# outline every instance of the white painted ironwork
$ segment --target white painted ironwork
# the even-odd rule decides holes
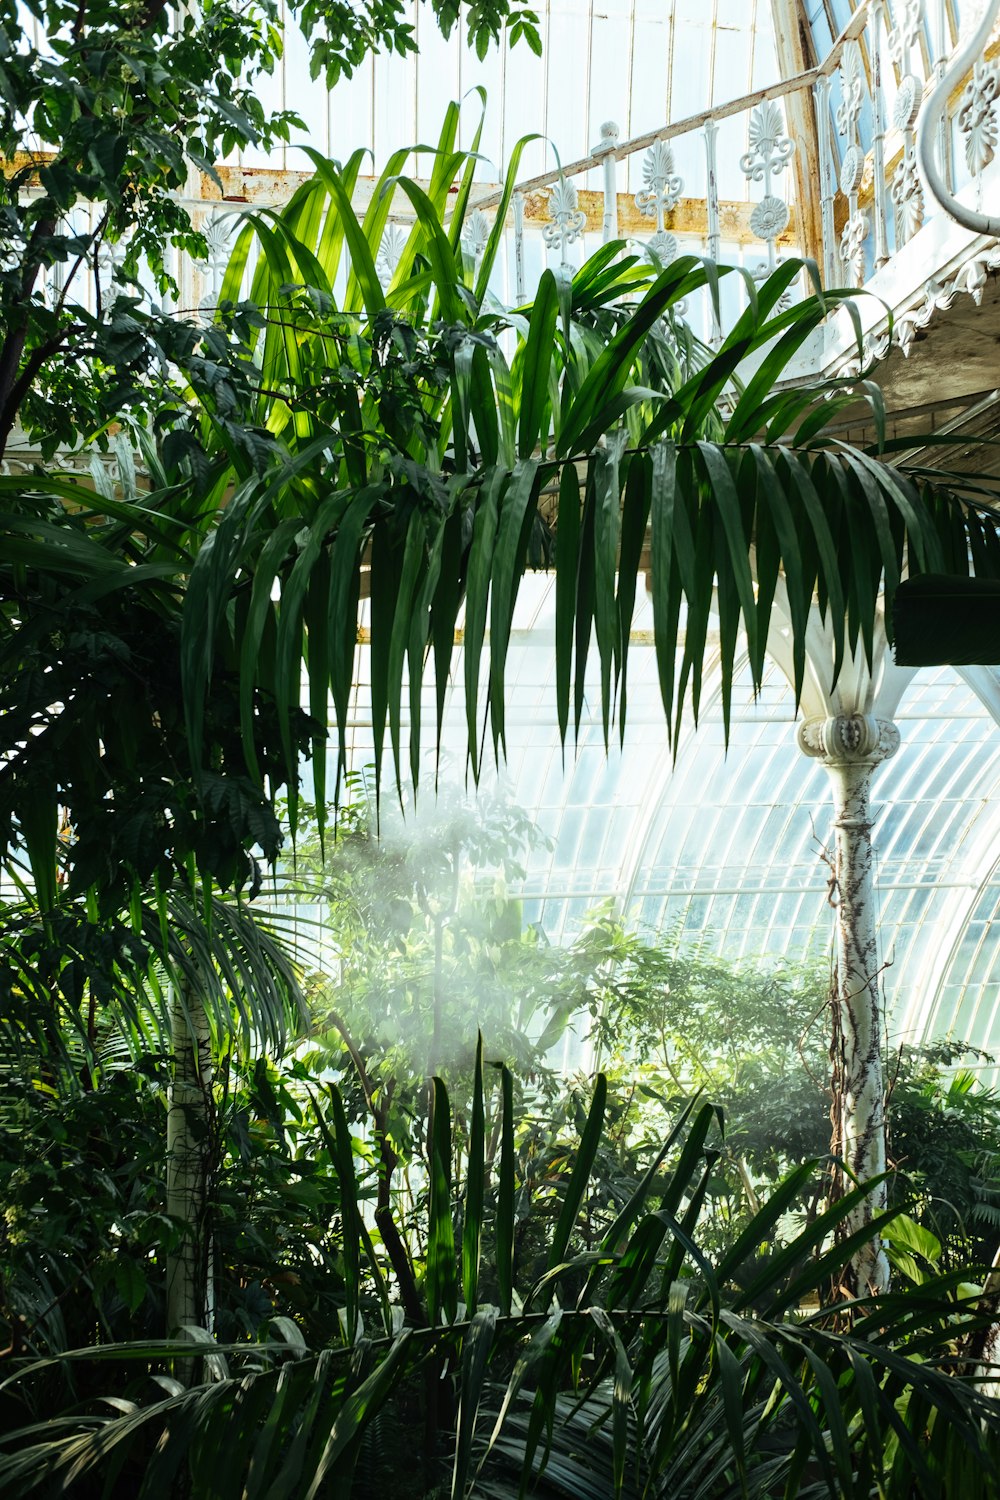
[[[550,221],[542,228],[542,237],[547,247],[558,246],[560,255],[559,270],[569,273],[573,269],[567,254],[569,247],[581,238],[586,224],[586,215],[578,206],[578,194],[575,184],[561,176],[549,192]]]
[[[620,132],[616,121],[607,121],[600,126],[600,140],[591,153],[602,162],[604,205],[602,235],[603,242],[607,243],[619,239],[619,228],[617,186],[617,150]]]
[[[942,110],[935,120],[932,111],[928,109],[924,128],[930,130],[932,120],[936,139],[936,154],[946,188],[950,192],[954,186],[951,156],[951,138],[947,110]],[[950,47],[948,0],[936,0],[935,55],[932,70],[937,85],[941,84],[948,73],[948,59]]]
[[[924,92],[923,80],[917,71],[919,33],[922,7],[921,0],[897,0],[898,23],[888,34],[889,54],[901,73],[893,114],[893,125],[903,139],[903,150],[889,185],[889,193],[893,205],[897,247],[909,239],[922,224],[924,216],[924,200],[923,185],[917,168],[915,130]],[[876,176],[876,183],[883,180],[884,174]]]
[[[848,275],[857,286],[863,284],[865,268],[865,245],[870,227],[868,214],[859,207],[859,196],[865,168],[865,153],[859,139],[859,123],[864,91],[864,65],[859,43],[853,39],[844,46],[840,68],[842,97],[836,116],[838,130],[848,141],[841,160],[840,189],[848,201],[848,214],[840,239],[840,256]]]
[[[707,251],[710,258],[718,261],[721,251],[721,234],[719,212],[719,195],[717,157],[717,139],[719,127],[714,121],[710,120],[705,123],[703,133],[706,157],[707,194],[706,203]]]
[[[988,61],[984,58],[975,62],[973,73],[964,90],[958,115],[958,127],[965,139],[965,156],[970,173],[977,177],[994,158],[998,137],[997,114],[997,96],[1000,91],[1000,69],[995,61]]]
[[[636,206],[642,214],[656,219],[656,231],[645,247],[653,259],[665,266],[677,257],[677,241],[675,236],[666,229],[666,217],[676,205],[683,191],[683,179],[676,173],[672,148],[668,141],[658,140],[646,152],[643,159],[643,187],[633,196]]]
[[[383,286],[388,287],[392,280],[406,244],[408,236],[405,230],[397,224],[389,223],[383,233],[376,262],[376,272]]]
[[[874,228],[875,232],[874,257],[876,269],[885,264],[888,256],[885,194],[878,189],[885,179],[885,102],[882,78],[882,34],[885,23],[885,0],[874,0],[868,45],[871,69],[871,89],[873,109],[873,136],[872,143],[873,177],[876,188],[874,195]]]
[[[714,120],[705,122],[703,133],[706,157],[706,214],[707,234],[706,245],[708,257],[717,262],[721,255],[721,236],[717,157],[717,146],[718,126]],[[718,306],[713,299],[711,310],[711,329],[710,342],[715,348],[722,344],[723,334]]]
[[[927,103],[918,134],[918,153],[921,170],[933,197],[956,222],[975,233],[995,237],[1000,236],[1000,216],[974,210],[959,201],[952,192],[948,178],[947,127],[947,106],[951,92],[983,56],[1000,12],[1000,0],[986,0],[980,20],[965,45],[958,48],[949,67],[943,60],[938,70],[938,79]],[[944,36],[944,17],[942,13],[939,33]]]
[[[890,58],[901,74],[905,75],[911,72],[911,58],[918,45],[922,6],[922,0],[895,0],[892,7],[895,23],[888,31],[886,40]]]
[[[124,249],[120,242],[102,239],[99,244],[96,256],[95,277],[100,309],[105,310],[115,298],[116,292],[117,271],[122,261]]]
[[[466,222],[461,238],[463,249],[472,258],[476,270],[478,270],[492,230],[492,224],[481,209],[475,207]]]
[[[882,1056],[884,1043],[877,934],[877,906],[873,875],[872,822],[869,798],[874,769],[898,750],[901,738],[894,723],[861,712],[805,720],[798,729],[798,744],[805,754],[820,760],[830,778],[833,793],[835,841],[832,896],[837,913],[834,1069],[836,1073],[834,1096],[838,1110],[835,1146],[851,1178],[845,1178],[845,1190],[852,1180],[870,1182],[886,1172],[885,1083]],[[875,1234],[857,1250],[852,1265],[857,1293],[882,1292],[889,1286],[889,1267],[882,1239]],[[849,1233],[866,1230],[887,1205],[884,1181],[853,1210],[847,1225]]]
[[[740,168],[749,181],[762,183],[763,195],[750,214],[750,230],[767,244],[767,260],[754,268],[752,274],[756,280],[762,280],[774,271],[778,263],[776,241],[787,227],[790,219],[790,209],[785,200],[774,191],[774,180],[787,170],[795,150],[794,142],[784,133],[784,120],[780,109],[774,101],[767,100],[758,105],[749,116],[749,148],[740,159]]]
[[[212,213],[201,226],[208,253],[205,260],[196,263],[195,270],[199,279],[201,294],[197,299],[198,315],[201,321],[211,322],[219,306],[223,281],[230,256],[231,244],[235,220],[230,213]]]
[[[833,286],[838,280],[837,249],[835,229],[834,208],[837,184],[830,120],[830,78],[823,75],[814,86],[814,105],[817,124],[820,188],[821,228],[824,278],[826,285]]]
[[[520,191],[514,191],[512,201],[514,228],[515,290],[517,303],[523,303],[526,298],[525,263],[524,258],[524,194]]]

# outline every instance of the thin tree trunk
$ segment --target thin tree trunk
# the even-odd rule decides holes
[[[211,1061],[210,1028],[204,1007],[188,985],[178,982],[171,988],[171,1032],[172,1074],[167,1121],[167,1213],[183,1226],[183,1237],[167,1262],[166,1326],[169,1336],[185,1325],[205,1326],[209,1307],[207,1206],[211,1137]]]
[[[844,1162],[843,1189],[875,1179],[886,1171],[885,1086],[882,1053],[883,1045],[869,792],[875,766],[894,753],[900,740],[894,725],[858,714],[806,721],[799,730],[799,744],[809,754],[821,759],[831,779],[834,801],[835,856],[832,889],[837,911],[835,985],[833,1000],[833,1152]],[[875,1232],[853,1257],[850,1274],[858,1295],[886,1290],[889,1283],[889,1266],[883,1241]],[[878,1185],[844,1221],[842,1232],[845,1238],[870,1225],[887,1205],[885,1182]]]

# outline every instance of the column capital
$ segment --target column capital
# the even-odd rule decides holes
[[[797,742],[802,752],[829,765],[873,766],[893,756],[900,746],[899,730],[893,721],[866,714],[857,713],[805,719],[798,725]]]

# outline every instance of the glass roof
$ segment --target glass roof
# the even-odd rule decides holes
[[[791,690],[775,666],[755,703],[746,670],[739,675],[728,754],[724,747],[717,674],[709,667],[702,721],[684,732],[675,766],[667,746],[654,661],[648,600],[637,605],[629,665],[629,721],[623,746],[614,738],[606,755],[599,715],[599,680],[593,675],[578,742],[567,746],[564,769],[556,722],[553,663],[554,586],[548,575],[528,575],[523,582],[508,660],[508,756],[499,778],[552,841],[533,852],[523,889],[526,921],[539,921],[552,942],[570,942],[594,907],[609,900],[649,937],[673,932],[737,959],[767,955],[826,962],[833,926],[824,849],[830,836],[831,804],[825,771],[796,748]],[[1000,945],[990,940],[990,925],[1000,905],[1000,730],[988,704],[1000,698],[997,676],[989,669],[944,669],[916,673],[896,714],[903,742],[897,755],[877,771],[873,797],[883,979],[893,1037],[915,1041],[949,1034],[1000,1053]],[[460,686],[449,690],[442,764],[444,784],[464,781],[465,708]],[[373,737],[357,694],[348,736],[355,768],[371,763]],[[358,682],[367,679],[367,646],[358,650]],[[433,689],[427,688],[424,725],[432,723]],[[488,756],[482,782],[489,786],[498,777]],[[424,784],[431,796],[434,766],[428,753]],[[462,681],[461,653],[457,649],[452,684]]]
[[[294,107],[303,116],[311,146],[340,159],[361,145],[372,149],[376,172],[399,145],[436,141],[446,100],[463,98],[477,84],[487,89],[488,109],[481,151],[494,168],[484,165],[482,176],[496,180],[517,139],[532,131],[545,138],[529,145],[521,162],[521,176],[529,176],[555,166],[549,140],[565,162],[585,155],[598,140],[602,122],[616,120],[623,140],[776,81],[778,74],[770,0],[605,0],[599,7],[584,0],[542,0],[536,5],[544,48],[539,59],[521,42],[511,49],[493,47],[480,62],[456,32],[445,42],[424,7],[412,0],[407,7],[420,50],[417,57],[380,56],[368,59],[331,92],[309,78],[306,49],[293,24],[287,30],[286,56],[272,78],[260,80],[260,97],[266,107]],[[745,186],[736,161],[745,148],[745,118],[724,122],[719,141],[719,161],[730,165],[732,181],[720,183],[722,197],[745,197]],[[307,161],[291,146],[269,153],[245,153],[245,164],[306,169]],[[697,143],[679,145],[677,170],[691,182],[702,178],[682,156]]]

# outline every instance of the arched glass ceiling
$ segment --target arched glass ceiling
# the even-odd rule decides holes
[[[312,146],[340,159],[361,145],[371,148],[378,171],[395,148],[413,142],[434,143],[445,103],[482,84],[488,92],[489,106],[481,151],[497,167],[508,160],[515,141],[532,131],[551,140],[564,161],[587,154],[608,118],[617,121],[623,138],[640,134],[775,81],[779,77],[770,0],[602,0],[542,0],[536,7],[544,46],[538,59],[522,41],[512,49],[493,47],[480,62],[456,33],[446,42],[436,29],[428,9],[411,0],[408,8],[420,51],[417,57],[380,56],[365,60],[352,79],[340,82],[330,94],[321,81],[311,82],[305,46],[293,25],[288,27],[286,56],[272,78],[259,81],[264,107],[294,108],[303,116]],[[745,119],[724,122],[719,142],[722,197],[743,198],[745,185],[738,171],[738,157],[745,148]],[[308,164],[293,148],[282,148],[270,153],[246,153],[246,165],[304,169]],[[541,140],[528,147],[521,163],[523,177],[554,166],[548,145]],[[702,181],[702,162],[684,163],[685,142],[678,146],[678,170],[691,183]]]
[[[833,924],[823,847],[830,836],[830,801],[825,772],[796,747],[791,692],[777,668],[772,668],[756,704],[745,672],[738,681],[728,755],[724,750],[717,675],[709,668],[701,725],[687,730],[674,766],[664,732],[647,600],[638,606],[629,665],[629,724],[623,747],[614,739],[606,756],[599,718],[599,682],[593,677],[578,743],[567,748],[564,770],[554,711],[552,579],[529,574],[522,587],[508,660],[508,756],[503,776],[513,800],[530,812],[552,843],[533,852],[523,890],[526,920],[539,920],[552,942],[570,941],[593,908],[609,899],[650,935],[678,929],[688,938],[733,957],[776,956],[824,958]],[[916,674],[897,712],[902,748],[877,774],[873,799],[885,989],[895,1038],[915,1040],[951,1034],[1000,1054],[1000,931],[991,939],[991,923],[1000,906],[1000,728],[987,705],[1000,696],[992,671],[939,669]],[[446,785],[461,784],[464,774],[465,711],[460,689],[452,687],[448,701],[442,773]],[[372,759],[371,726],[360,711],[368,693],[357,694],[349,735],[353,763],[360,768]],[[431,795],[434,765],[428,757],[423,794]],[[366,679],[367,647],[358,651],[359,682]],[[433,713],[432,689],[424,705],[425,725]],[[460,682],[463,668],[457,651],[453,681]]]

